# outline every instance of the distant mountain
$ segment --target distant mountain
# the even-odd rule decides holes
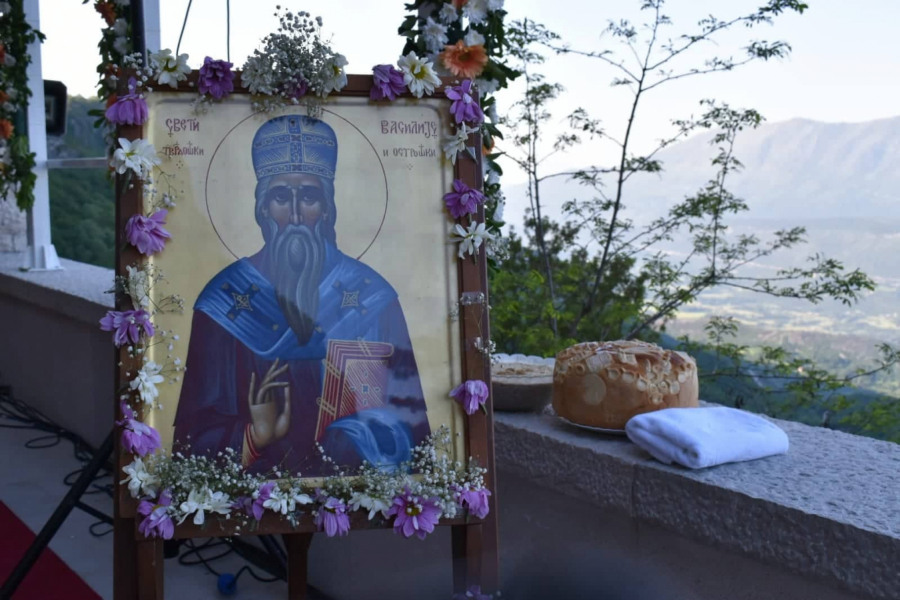
[[[735,156],[746,166],[742,172],[732,175],[728,184],[731,191],[748,202],[751,217],[802,222],[811,218],[835,218],[900,219],[900,117],[860,123],[826,123],[803,119],[765,124],[756,129],[741,132],[736,143]],[[637,174],[626,185],[626,203],[631,212],[656,216],[687,195],[692,194],[715,175],[710,162],[717,150],[709,144],[714,133],[703,133],[673,145],[658,154],[664,169],[661,174]],[[564,200],[585,196],[585,191],[577,184],[554,178],[545,184],[541,195],[551,199],[550,208],[558,210]],[[507,222],[520,228],[527,201],[524,186],[511,186],[506,191],[508,199]]]
[[[65,136],[48,136],[48,154],[50,158],[74,158],[101,157],[106,155],[106,146],[103,135],[103,129],[93,127],[96,117],[88,115],[88,111],[104,107],[96,98],[87,99],[78,96],[69,98],[67,109],[66,132]]]
[[[748,202],[753,217],[770,219],[843,218],[900,218],[900,117],[860,123],[825,123],[802,119],[764,125],[739,133],[734,153],[746,167],[731,179],[730,190]],[[646,175],[634,178],[631,197],[665,205],[693,192],[713,176],[714,171],[708,160],[717,152],[709,143],[713,133],[693,137],[660,153],[665,170],[661,177]]]

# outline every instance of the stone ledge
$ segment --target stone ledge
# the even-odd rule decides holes
[[[0,294],[8,296],[49,310],[88,324],[96,325],[105,312],[114,306],[113,294],[104,293],[113,287],[114,274],[113,270],[64,259],[60,259],[64,270],[27,272],[18,269],[24,262],[23,253],[0,253]]]
[[[686,537],[775,564],[839,587],[876,598],[896,600],[900,595],[900,445],[780,420],[772,420],[788,433],[792,447],[787,455],[695,471],[661,464],[626,439],[593,434],[570,426],[553,416],[495,412],[495,437],[497,469],[528,478],[539,485],[618,511],[638,521],[660,525]]]

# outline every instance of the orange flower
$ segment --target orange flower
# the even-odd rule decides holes
[[[12,136],[14,128],[12,123],[6,119],[0,119],[0,138],[8,139]]]
[[[490,145],[483,144],[482,149],[483,156],[488,156],[492,152],[494,148],[496,143],[494,137],[492,136],[488,139],[490,139]],[[488,138],[485,138],[486,142]]]
[[[99,14],[103,17],[109,27],[111,27],[115,24],[116,18],[116,13],[114,4],[110,2],[98,2],[95,6],[95,8]]]
[[[0,64],[4,63],[5,57],[5,44],[1,43],[0,44]]]
[[[488,61],[487,55],[483,45],[466,46],[462,40],[453,45],[447,45],[444,50],[440,55],[441,62],[454,76],[466,79],[472,79],[481,74]]]
[[[2,90],[0,90],[0,104],[7,102],[9,99],[9,94]]]
[[[458,10],[462,8],[463,6],[467,4],[468,0],[452,0],[452,3],[454,7]]]

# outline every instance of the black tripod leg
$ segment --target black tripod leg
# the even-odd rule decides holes
[[[111,431],[103,444],[94,456],[53,513],[0,589],[0,598],[11,598],[14,593],[65,520],[79,502],[82,495],[112,454],[114,441],[114,435]]]

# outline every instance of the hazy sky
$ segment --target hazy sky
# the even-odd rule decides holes
[[[668,122],[697,112],[700,98],[717,98],[735,106],[757,108],[770,122],[800,117],[826,121],[863,121],[898,115],[900,91],[900,55],[897,51],[896,23],[900,22],[900,3],[896,0],[807,0],[811,8],[802,16],[791,15],[777,19],[775,25],[750,30],[738,29],[720,38],[717,52],[739,56],[739,49],[751,39],[786,40],[795,48],[792,56],[784,61],[754,64],[734,72],[687,79],[660,87],[641,105],[634,136],[638,150],[645,149],[665,133]],[[273,12],[276,4],[321,15],[336,50],[349,57],[349,72],[368,73],[374,64],[395,62],[404,42],[395,32],[404,16],[404,0],[319,0],[300,3],[277,0],[232,0],[231,56],[238,67],[263,36],[277,27]],[[96,81],[97,45],[102,21],[91,5],[71,0],[41,0],[41,28],[48,36],[43,48],[44,78],[64,80],[71,94],[93,95]],[[506,0],[510,19],[531,18],[561,34],[575,48],[593,49],[604,47],[599,37],[609,19],[641,19],[638,0]],[[544,71],[566,87],[567,93],[552,109],[557,122],[575,107],[583,106],[619,136],[623,130],[629,92],[609,86],[612,70],[591,59],[568,56],[549,59]],[[191,55],[190,64],[197,69],[206,53],[224,59],[226,49],[225,0],[194,0],[181,49]],[[668,36],[693,31],[692,25],[710,12],[723,19],[752,11],[762,0],[671,0],[666,8],[674,23]],[[161,0],[162,46],[175,48],[188,0]],[[548,170],[609,160],[609,148],[588,145],[548,161]],[[515,89],[501,94],[501,107],[515,101]],[[509,171],[509,182],[521,180],[521,175]]]

